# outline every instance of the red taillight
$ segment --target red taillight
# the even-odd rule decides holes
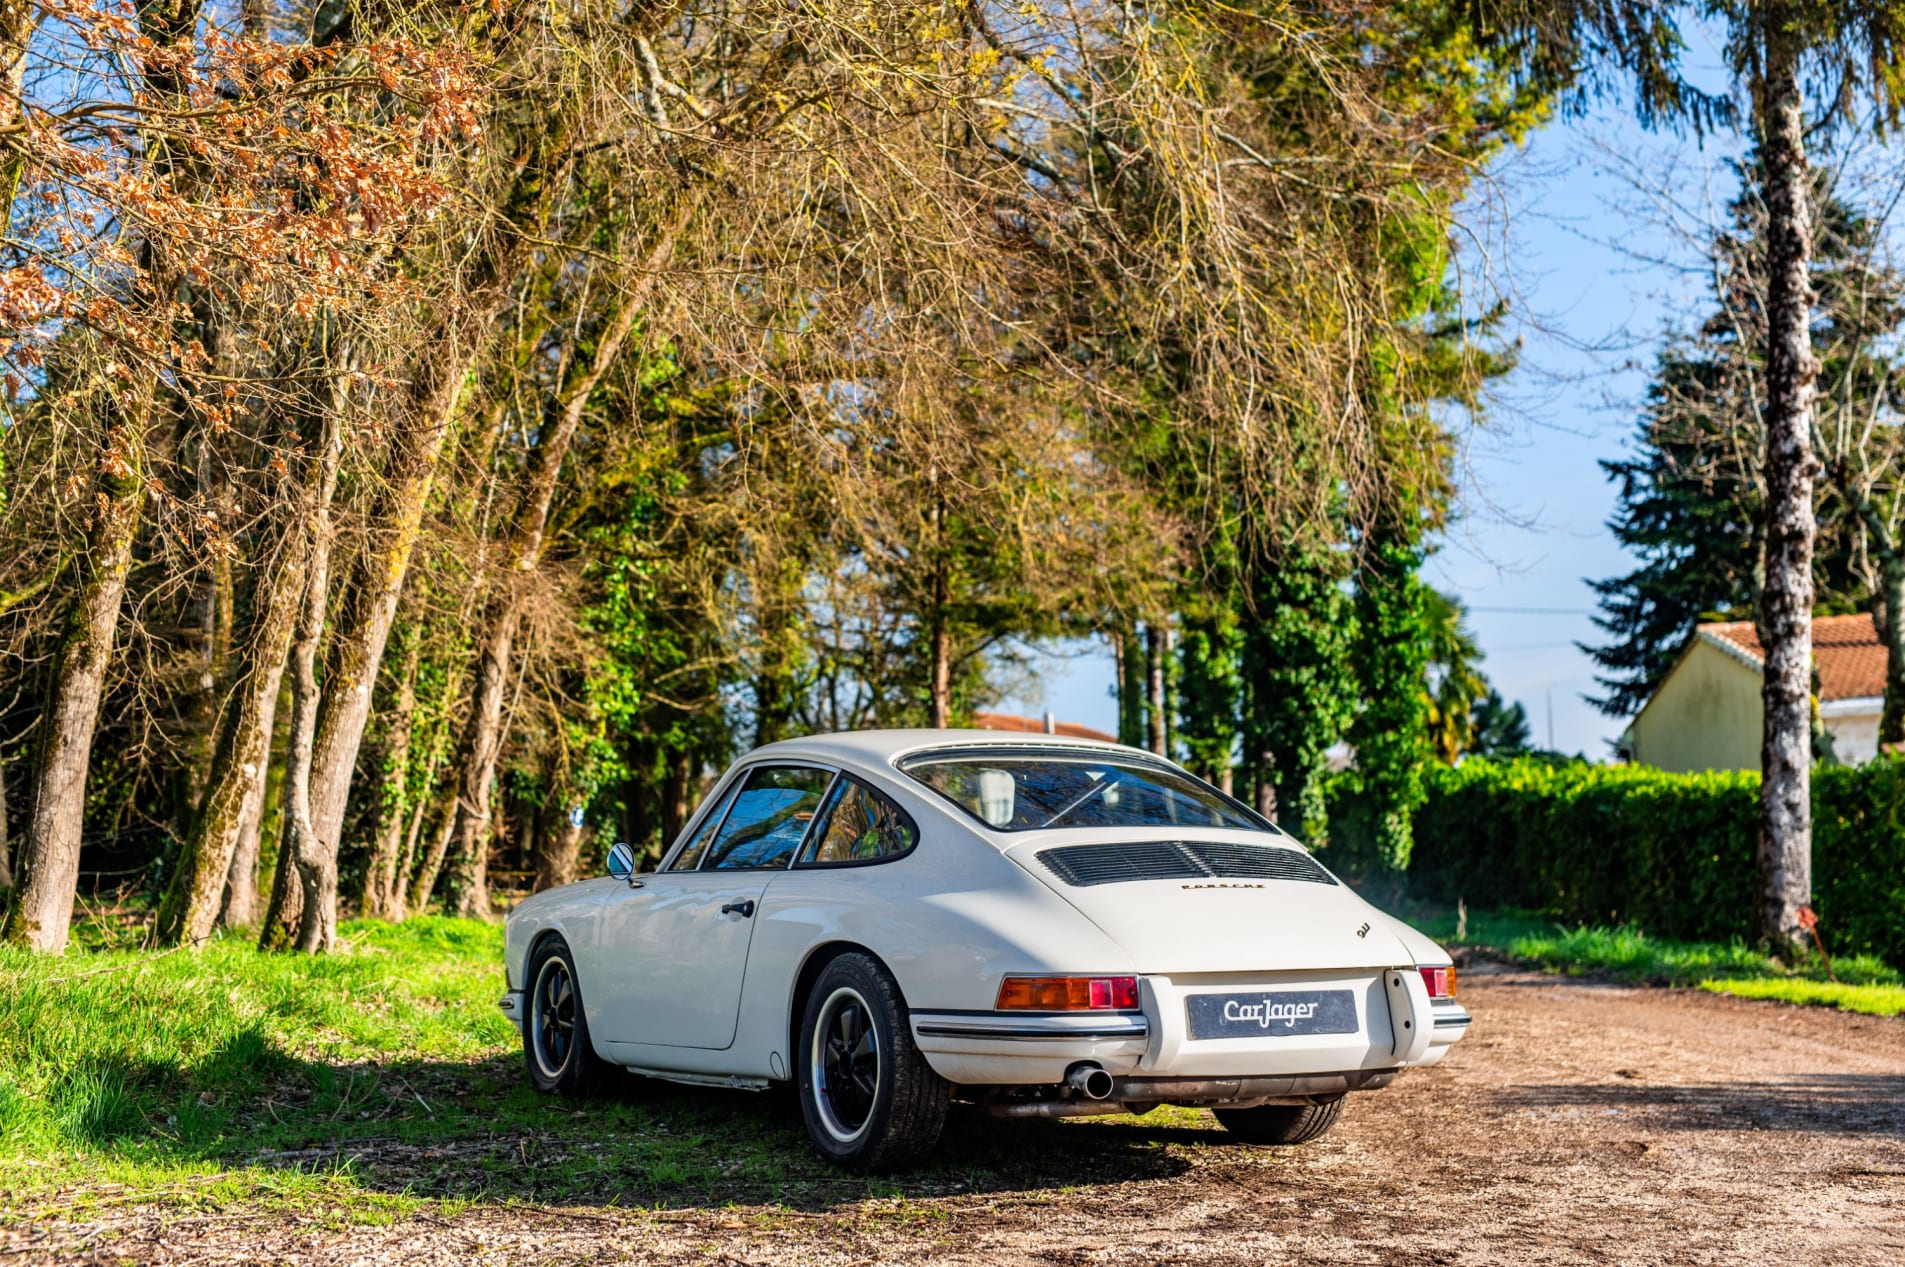
[[[1007,977],[1002,983],[995,1006],[1000,1010],[1072,1011],[1089,1010],[1130,1010],[1139,1007],[1136,977],[1068,977]]]
[[[1457,989],[1456,970],[1452,965],[1447,967],[1424,967],[1418,969],[1424,980],[1429,996],[1433,999],[1454,997]]]

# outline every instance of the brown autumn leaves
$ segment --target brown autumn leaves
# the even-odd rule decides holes
[[[1076,628],[1147,613],[1201,535],[1223,531],[1241,503],[1272,496],[1286,526],[1362,496],[1380,450],[1355,375],[1385,312],[1380,228],[1417,182],[1447,175],[1431,121],[1385,109],[1339,41],[1275,18],[1192,2],[1167,13],[1099,5],[703,0],[653,4],[317,4],[0,0],[0,191],[7,199],[0,314],[6,392],[0,520],[0,686],[34,703],[0,743],[15,806],[9,941],[56,952],[68,938],[95,763],[170,770],[159,939],[196,945],[224,927],[260,927],[264,946],[325,950],[337,933],[340,844],[351,824],[374,819],[360,908],[393,919],[443,893],[449,909],[485,914],[497,771],[512,747],[548,741],[523,686],[587,660],[570,606],[564,527],[587,466],[646,420],[632,403],[645,364],[666,355],[707,436],[687,475],[700,528],[672,583],[707,622],[711,657],[771,662],[781,602],[819,586],[863,640],[924,648],[932,721],[945,721],[960,638],[948,522],[983,525],[997,568],[987,638],[1062,616]],[[425,763],[428,792],[392,795],[364,754],[375,705],[402,714],[379,759]],[[434,731],[409,726],[425,676],[441,707]],[[430,620],[459,634],[449,651],[404,632]],[[104,708],[125,747],[96,751]],[[1286,88],[1272,105],[1252,88],[1269,70]],[[1172,498],[1139,486],[1159,466]]]

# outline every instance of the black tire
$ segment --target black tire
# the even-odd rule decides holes
[[[549,936],[540,941],[530,955],[525,976],[523,1050],[529,1080],[538,1091],[573,1097],[585,1094],[598,1083],[603,1064],[592,1048],[572,953],[560,936]]]
[[[1291,1146],[1309,1142],[1327,1133],[1336,1123],[1342,1112],[1344,1097],[1339,1097],[1323,1104],[1301,1105],[1267,1105],[1236,1109],[1216,1108],[1213,1113],[1226,1130],[1243,1141],[1254,1145]]]
[[[859,1173],[900,1168],[929,1154],[942,1132],[951,1089],[927,1064],[913,1043],[907,1007],[895,980],[876,959],[858,952],[836,957],[823,968],[806,999],[795,1057],[797,1094],[808,1133],[819,1156]]]

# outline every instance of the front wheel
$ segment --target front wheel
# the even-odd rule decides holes
[[[591,1045],[572,953],[563,939],[553,935],[540,942],[531,955],[527,967],[526,1016],[523,1033],[525,1063],[532,1085],[540,1092],[576,1096],[588,1091],[598,1079],[602,1066]]]
[[[882,965],[866,954],[852,953],[835,958],[823,969],[807,997],[796,1056],[798,1092],[803,1119],[816,1150],[823,1158],[862,1173],[901,1167],[929,1153],[942,1131],[950,1088],[927,1064],[913,1043],[906,1006],[897,985]]]
[[[1306,1143],[1327,1133],[1341,1116],[1344,1100],[1341,1096],[1326,1103],[1306,1105],[1263,1105],[1249,1108],[1215,1109],[1214,1114],[1227,1131],[1245,1142],[1261,1145],[1288,1146]]]

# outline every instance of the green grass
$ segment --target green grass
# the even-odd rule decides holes
[[[1905,1014],[1905,986],[1894,984],[1851,984],[1798,979],[1749,979],[1745,980],[1705,980],[1699,983],[1702,989],[1746,998],[1773,1000],[1792,1004],[1833,1006],[1842,1010],[1887,1017]]]
[[[259,954],[245,938],[217,942],[196,953],[101,949],[53,958],[0,949],[0,1222],[103,1203],[160,1200],[183,1207],[246,1205],[382,1222],[419,1206],[495,1201],[675,1206],[832,1208],[851,1202],[869,1218],[917,1217],[890,1199],[1074,1185],[1178,1173],[1212,1126],[1206,1115],[1128,1120],[1001,1122],[957,1112],[932,1166],[915,1174],[861,1180],[821,1163],[809,1150],[796,1108],[788,1095],[684,1088],[616,1074],[597,1097],[578,1103],[535,1095],[521,1076],[520,1038],[494,1005],[502,990],[500,926],[432,917],[402,924],[348,923],[340,952],[320,957]]]
[[[1645,984],[1694,985],[1707,980],[1827,980],[1824,961],[1815,959],[1794,970],[1739,941],[1728,944],[1684,942],[1654,938],[1630,928],[1579,927],[1513,937],[1504,948],[1512,958],[1571,975],[1592,974]],[[1834,960],[1833,969],[1840,981],[1852,984],[1898,984],[1899,973],[1871,955]]]
[[[1564,928],[1534,913],[1516,911],[1468,912],[1466,920],[1443,908],[1409,910],[1406,917],[1430,935],[1446,943],[1486,950],[1514,961],[1562,975],[1603,977],[1645,985],[1690,986],[1741,997],[1826,1006],[1883,1016],[1905,1013],[1905,977],[1882,960],[1866,955],[1834,959],[1830,976],[1822,958],[1792,968],[1742,943],[1698,943],[1655,938],[1633,928],[1582,927]]]

